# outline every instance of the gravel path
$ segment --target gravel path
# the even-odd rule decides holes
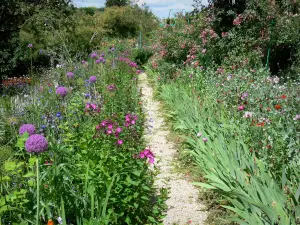
[[[208,213],[202,210],[206,207],[197,201],[198,191],[191,183],[184,179],[183,175],[174,171],[174,163],[177,153],[174,143],[168,141],[167,137],[169,133],[167,126],[164,121],[163,117],[159,115],[160,107],[160,103],[153,99],[153,91],[147,80],[147,75],[144,73],[139,75],[139,83],[142,93],[142,99],[147,121],[148,132],[144,135],[148,142],[149,146],[155,155],[155,164],[161,172],[157,175],[155,183],[158,188],[164,187],[170,189],[169,198],[167,201],[168,208],[167,215],[164,220],[164,225],[183,225],[188,224],[199,225],[203,225]]]

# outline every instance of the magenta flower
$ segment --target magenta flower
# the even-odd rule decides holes
[[[140,151],[139,158],[147,158],[149,163],[152,164],[154,163],[154,156],[153,151],[152,153],[150,149],[147,149],[143,150],[141,153]]]
[[[60,95],[61,97],[65,97],[67,95],[68,91],[69,90],[65,87],[61,86],[56,89],[56,94]]]
[[[114,129],[113,128],[113,124],[110,124],[106,127],[110,130]]]
[[[206,143],[208,140],[205,136],[202,140],[204,140],[202,141]]]
[[[241,111],[243,111],[245,108],[245,106],[243,105],[239,106],[238,105],[238,110]]]
[[[89,78],[89,82],[92,83],[96,83],[97,79],[97,77],[96,76],[92,76]]]
[[[116,133],[121,133],[122,132],[122,128],[121,127],[117,127],[119,128],[116,128]]]
[[[118,145],[122,145],[123,144],[123,140],[117,140],[117,143]]]
[[[27,152],[32,153],[40,153],[46,151],[48,148],[48,143],[45,137],[41,135],[38,134],[34,134],[29,137],[25,143],[25,148]]]
[[[74,77],[74,73],[72,72],[67,72],[66,75],[68,79],[73,79]]]
[[[19,134],[22,135],[26,132],[29,134],[30,137],[32,135],[35,134],[36,129],[34,125],[32,124],[24,124],[20,127],[19,132]]]

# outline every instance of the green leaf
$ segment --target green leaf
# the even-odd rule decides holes
[[[27,178],[35,176],[35,174],[31,172],[27,173],[27,174],[23,176],[23,178]]]
[[[12,161],[6,161],[4,167],[6,171],[11,171],[15,169],[16,167],[16,162]]]

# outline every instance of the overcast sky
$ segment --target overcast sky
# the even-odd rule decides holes
[[[170,8],[171,10],[172,8],[171,15],[177,12],[181,12],[184,8],[185,11],[190,11],[194,8],[192,6],[193,0],[139,0],[138,4],[146,3],[150,8],[154,14],[161,18],[167,18],[169,14]],[[105,0],[73,0],[75,6],[80,7],[85,7],[89,6],[102,7],[104,6]],[[202,0],[202,3],[206,4],[207,0],[206,0]]]

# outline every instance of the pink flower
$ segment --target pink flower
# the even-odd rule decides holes
[[[206,143],[208,140],[205,136],[202,140],[204,140],[202,141]]]
[[[242,117],[245,118],[252,118],[253,114],[252,112],[245,112],[244,116]]]
[[[122,145],[123,144],[123,140],[117,140],[117,143],[118,145]]]
[[[238,110],[241,111],[243,111],[245,108],[245,106],[243,105],[239,106],[238,105]]]
[[[110,130],[114,129],[113,128],[113,126],[114,125],[110,124],[106,127]]]
[[[206,49],[202,49],[202,53],[205,54],[207,50]]]

